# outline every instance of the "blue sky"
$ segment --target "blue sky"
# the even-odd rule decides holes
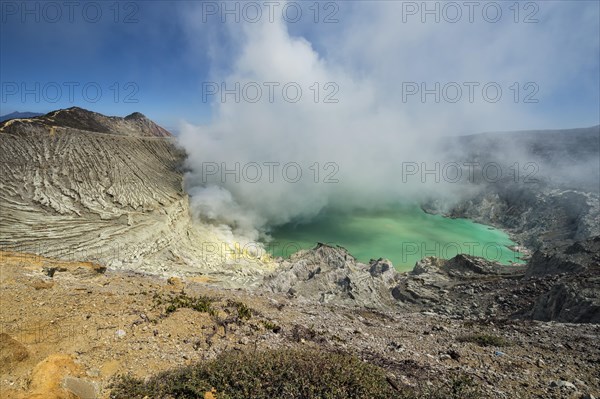
[[[184,117],[198,121],[206,116],[206,107],[196,101],[198,95],[194,89],[206,74],[208,64],[206,59],[191,60],[188,56],[186,38],[178,23],[177,9],[165,3],[128,2],[119,5],[120,15],[116,16],[113,2],[96,2],[103,16],[94,24],[93,8],[88,8],[89,16],[87,21],[83,14],[83,5],[74,9],[72,23],[69,19],[68,10],[61,6],[62,16],[56,24],[48,21],[54,17],[44,14],[42,2],[30,2],[31,9],[38,7],[38,15],[26,14],[24,22],[20,2],[16,14],[3,15],[1,36],[2,56],[1,64],[3,90],[14,81],[20,86],[16,94],[3,96],[1,105],[3,113],[25,110],[42,112],[75,105],[109,114],[124,115],[138,110],[164,123],[171,124]],[[36,88],[36,82],[40,85],[39,103],[33,94],[23,97],[22,84],[31,90]],[[79,86],[73,85],[73,98],[69,98],[69,82],[77,82]],[[64,89],[61,96],[56,96],[55,83]],[[99,86],[103,92],[96,102],[95,87]],[[89,93],[83,93],[87,83]]]
[[[454,18],[454,9],[440,10],[441,22],[417,9],[422,2],[389,2],[356,1],[343,3],[321,2],[316,16],[313,2],[299,2],[304,15],[298,22],[280,21],[288,41],[306,44],[330,81],[350,82],[340,88],[340,101],[356,102],[355,112],[377,112],[385,106],[409,111],[396,122],[398,126],[426,126],[429,131],[443,128],[430,122],[436,115],[461,122],[448,126],[449,133],[516,129],[589,126],[599,123],[599,57],[599,3],[595,1],[520,2],[518,17],[510,2],[499,2],[503,15],[499,21],[490,24],[477,9],[473,22],[468,21],[463,6],[461,19],[452,23],[443,20]],[[263,78],[285,80],[286,75],[257,73],[270,68],[243,55],[251,40],[260,48],[260,41],[271,40],[252,32],[265,21],[267,9],[262,5],[263,18],[257,23],[249,23],[251,8],[243,14],[244,3],[238,3],[240,23],[235,22],[230,14],[224,24],[220,18],[223,7],[236,7],[234,2],[163,2],[159,1],[113,2],[81,2],[69,10],[63,3],[2,1],[0,72],[2,84],[1,114],[17,111],[46,112],[75,105],[106,114],[123,116],[138,110],[170,129],[178,129],[182,121],[198,125],[210,124],[224,112],[222,103],[203,101],[202,83]],[[428,87],[439,83],[498,82],[504,92],[504,100],[515,93],[509,88],[516,82],[522,95],[527,93],[523,86],[529,82],[537,83],[536,104],[490,104],[476,98],[474,103],[402,102],[400,82],[424,83]],[[283,52],[276,43],[270,43],[272,53]],[[538,23],[524,23],[526,16],[531,14]],[[432,8],[443,7],[443,2],[429,2]],[[302,61],[297,60],[286,67],[291,70]],[[69,98],[69,84],[73,89],[73,99]],[[265,63],[276,61],[263,57]],[[98,86],[103,94],[97,97]]]

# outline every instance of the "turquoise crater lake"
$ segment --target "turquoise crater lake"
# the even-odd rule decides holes
[[[503,231],[465,219],[454,219],[425,213],[417,206],[404,206],[380,211],[362,211],[349,214],[334,212],[323,213],[309,223],[284,225],[270,232],[274,240],[267,244],[269,252],[276,256],[288,257],[298,250],[313,248],[317,242],[343,246],[362,263],[380,257],[390,259],[399,271],[413,270],[415,262],[426,256],[435,256],[448,259],[460,253],[483,257],[504,264],[521,263],[520,254],[507,248],[516,244]]]

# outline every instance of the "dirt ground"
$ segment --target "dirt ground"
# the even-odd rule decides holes
[[[588,398],[600,396],[600,326],[508,320],[474,322],[454,319],[432,313],[388,313],[338,306],[332,306],[263,293],[219,288],[203,277],[166,279],[129,272],[112,272],[92,263],[66,262],[20,253],[0,252],[0,397],[5,398],[109,398],[111,378],[122,373],[144,378],[161,371],[215,357],[224,350],[250,351],[271,348],[309,346],[348,351],[385,368],[396,381],[409,385],[430,384],[458,372],[468,375],[483,389],[486,397],[509,398]],[[209,297],[210,312],[193,308],[187,299]],[[495,337],[501,340],[488,346],[463,337]]]

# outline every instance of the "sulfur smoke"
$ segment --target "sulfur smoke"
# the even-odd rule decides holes
[[[435,195],[452,203],[476,189],[419,173],[406,177],[407,164],[436,169],[434,164],[462,160],[459,147],[439,145],[440,137],[476,132],[555,127],[541,116],[544,97],[559,89],[560,81],[588,65],[589,54],[597,51],[598,41],[579,40],[591,33],[585,10],[546,4],[543,24],[515,24],[507,17],[499,22],[422,23],[418,17],[402,23],[402,2],[352,2],[341,7],[337,23],[325,26],[303,21],[292,25],[276,14],[276,20],[201,26],[201,9],[187,9],[185,19],[190,35],[199,35],[200,29],[217,29],[223,42],[201,43],[214,56],[211,72],[200,91],[212,108],[212,121],[202,126],[183,124],[179,140],[189,153],[186,183],[195,217],[231,228],[237,234],[254,240],[275,225],[311,219],[326,209],[378,208],[399,202],[418,202]],[[437,101],[435,95],[407,95],[406,88],[443,86],[448,82],[456,82],[464,89],[460,101],[448,101],[449,91]],[[515,102],[509,85],[533,81],[543,89],[537,94],[541,104]],[[485,100],[479,88],[492,81],[503,89],[503,98],[495,103]],[[471,102],[464,82],[480,82]],[[568,18],[582,22],[563,30]],[[527,156],[513,149],[510,156],[526,160]],[[566,11],[570,17],[559,18]]]

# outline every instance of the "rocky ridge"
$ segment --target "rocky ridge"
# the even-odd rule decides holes
[[[28,119],[13,119],[0,124],[0,163],[2,170],[0,177],[0,245],[5,249],[34,253],[65,259],[89,260],[102,263],[112,268],[171,274],[176,270],[181,273],[208,273],[225,284],[242,286],[253,283],[263,271],[272,267],[258,259],[242,258],[242,262],[232,258],[228,243],[210,227],[191,222],[188,198],[182,187],[184,152],[169,133],[138,112],[123,118],[106,116],[78,108],[71,108]],[[209,252],[204,249],[209,246],[216,249]]]
[[[462,217],[506,230],[514,240],[533,250],[546,247],[550,249],[558,245],[571,244],[600,234],[600,125],[588,128],[540,131],[488,133],[457,137],[443,143],[448,162],[468,162],[478,166],[466,184],[479,190],[469,198],[463,198],[450,204],[439,199],[432,199],[423,204],[423,209],[428,212],[443,214],[449,217]],[[488,175],[482,171],[488,165],[494,165],[492,169],[500,173],[499,177]]]
[[[139,112],[135,112],[123,118],[111,116],[107,116],[77,107],[72,107],[67,109],[61,109],[44,115],[28,118],[18,118],[9,120],[0,127],[0,131],[16,134],[22,133],[26,130],[30,132],[35,131],[42,133],[54,129],[65,131],[73,130],[134,137],[172,137],[171,133],[158,125]]]

